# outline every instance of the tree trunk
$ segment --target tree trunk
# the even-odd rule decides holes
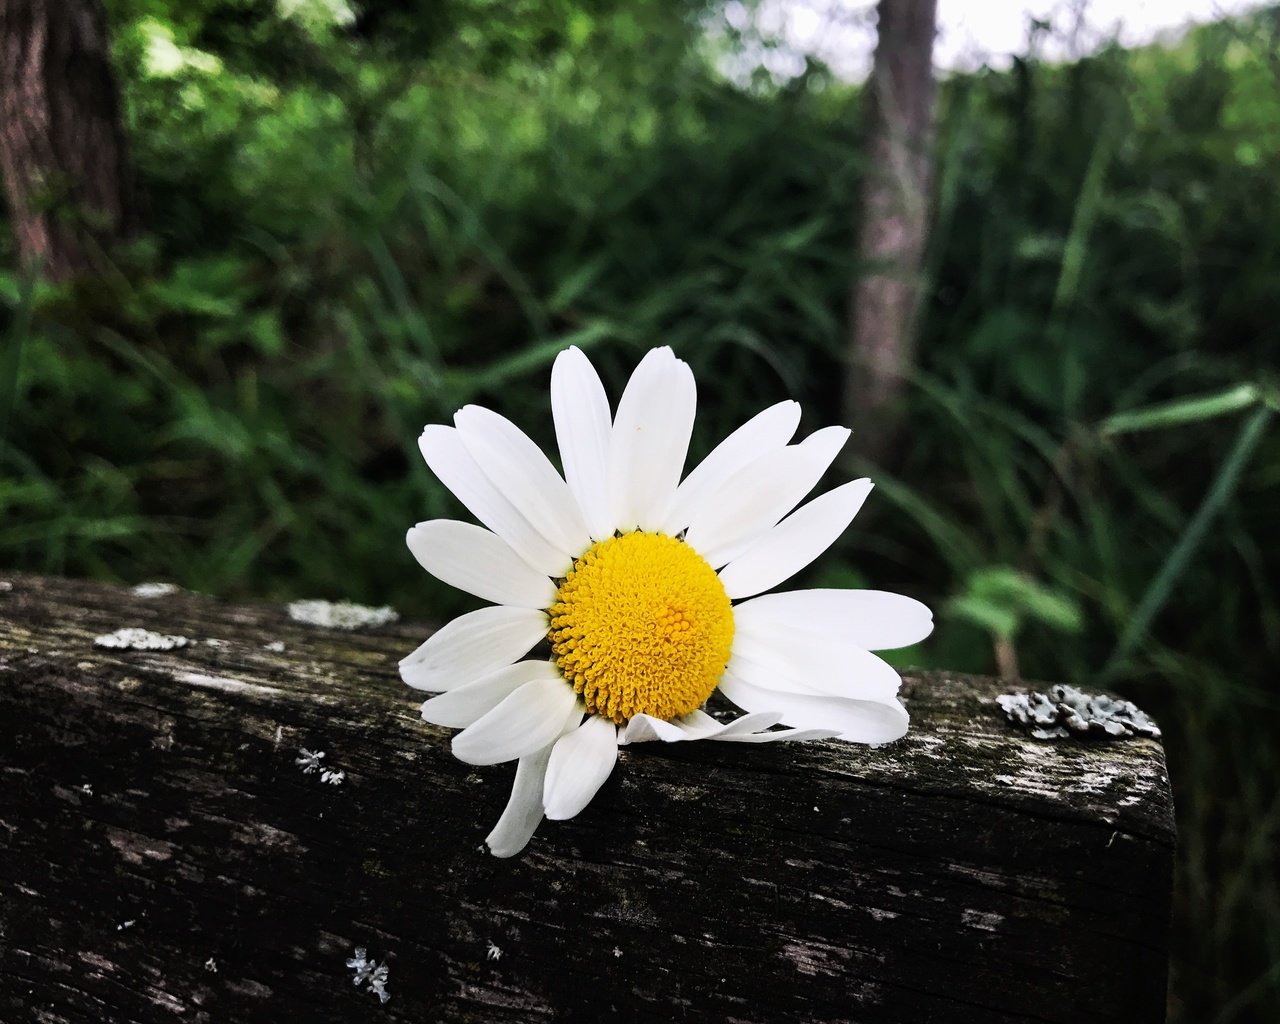
[[[544,822],[524,854],[498,861],[481,846],[507,799],[512,766],[471,767],[450,755],[450,731],[425,724],[395,664],[429,632],[421,623],[383,624],[352,633],[294,622],[280,605],[227,605],[196,595],[0,573],[0,1021],[142,1024],[236,1022],[519,1024],[525,1022],[970,1024],[1156,1024],[1163,1021],[1174,826],[1164,753],[1156,739],[1042,742],[1010,724],[995,702],[1005,683],[947,673],[910,674],[903,688],[913,727],[904,739],[875,749],[837,742],[790,744],[649,743],[628,747],[592,804],[572,821]],[[358,947],[390,969],[387,1005],[345,965]],[[169,636],[172,649],[107,647],[99,636],[135,626]],[[338,785],[306,765],[317,764],[344,773]]]
[[[133,226],[132,193],[116,85],[111,68],[104,13],[99,0],[0,0],[0,167],[21,259],[55,281],[93,268],[94,255]]]
[[[858,430],[861,451],[874,459],[886,455],[896,431],[895,411],[914,360],[914,332],[920,273],[927,239],[934,131],[934,84],[932,72],[932,48],[935,31],[936,0],[878,0],[878,39],[872,75],[867,85],[866,147],[869,163],[861,199],[862,224],[858,249],[863,269],[851,288],[844,417]]]

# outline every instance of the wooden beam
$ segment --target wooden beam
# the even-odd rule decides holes
[[[609,783],[576,820],[544,824],[523,856],[499,861],[481,848],[508,795],[512,766],[476,770],[451,758],[447,731],[423,724],[394,666],[429,630],[407,622],[351,633],[296,624],[279,605],[228,605],[189,593],[145,598],[108,585],[0,573],[0,1019],[49,1022],[398,1021],[982,1022],[1163,1020],[1173,828],[1168,778],[1158,742],[1037,742],[1008,725],[993,700],[1004,688],[994,680],[937,673],[910,676],[903,689],[914,723],[906,739],[878,750],[832,742],[796,745],[649,744],[625,750]],[[138,651],[95,647],[94,637],[130,625],[190,639],[174,650]],[[385,1005],[344,965],[358,947],[388,969]],[[303,747],[346,776],[337,785],[295,763]]]

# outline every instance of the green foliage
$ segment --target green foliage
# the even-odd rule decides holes
[[[1082,617],[1075,597],[1047,587],[1010,566],[990,566],[974,571],[966,579],[962,593],[950,599],[945,607],[948,614],[985,630],[998,640],[1013,641],[1027,621],[1039,622],[1059,632],[1078,634],[1082,628]]]
[[[791,396],[806,406],[805,430],[836,419],[849,279],[857,272],[848,230],[860,167],[857,94],[814,66],[787,86],[735,90],[710,68],[699,26],[708,6],[659,0],[501,4],[486,0],[370,0],[347,7],[336,0],[107,0],[151,234],[120,255],[114,277],[59,290],[0,275],[0,565],[128,580],[162,578],[223,595],[349,597],[440,619],[465,605],[421,573],[402,545],[409,524],[459,511],[421,464],[415,437],[468,401],[494,405],[550,444],[545,377],[556,352],[569,343],[590,349],[615,396],[640,350],[667,342],[694,366],[702,395],[695,456],[763,405]],[[850,533],[807,581],[902,590],[939,609],[937,634],[903,657],[958,670],[993,671],[997,648],[1015,651],[1025,676],[1118,687],[1162,720],[1173,769],[1182,831],[1174,1008],[1180,1021],[1244,1019],[1280,1005],[1280,900],[1273,869],[1280,828],[1274,680],[1280,656],[1280,549],[1271,541],[1280,475],[1277,392],[1280,256],[1280,98],[1273,59],[1280,17],[1202,28],[1173,49],[1113,50],[1063,68],[1032,61],[945,82],[933,240],[906,443],[889,466],[863,466],[878,488]]]

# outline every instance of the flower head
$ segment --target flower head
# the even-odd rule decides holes
[[[693,373],[668,347],[652,350],[641,360],[613,413],[600,380],[584,353],[572,347],[558,356],[552,370],[551,405],[564,475],[514,423],[489,410],[469,405],[455,415],[454,426],[430,425],[419,441],[429,467],[482,525],[438,519],[412,527],[406,541],[419,563],[438,579],[494,604],[451,621],[400,663],[402,678],[412,687],[440,693],[421,706],[424,721],[462,729],[451,743],[456,757],[473,765],[518,760],[512,797],[486,843],[495,855],[508,857],[522,850],[543,818],[570,819],[586,806],[612,771],[620,744],[698,739],[746,742],[831,738],[864,743],[886,743],[906,733],[908,715],[896,696],[901,679],[870,651],[905,646],[928,636],[933,620],[924,604],[879,591],[810,590],[765,594],[814,561],[845,530],[871,490],[870,480],[849,481],[796,508],[827,471],[850,434],[844,427],[827,427],[792,445],[801,412],[794,401],[771,406],[738,428],[682,479],[697,404]],[[723,724],[700,709],[716,690],[747,713]],[[544,640],[549,649],[543,656],[525,657]]]

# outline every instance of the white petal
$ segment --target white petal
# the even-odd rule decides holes
[[[787,592],[756,597],[734,607],[735,630],[748,630],[755,635],[802,643],[802,637],[815,633],[839,637],[868,650],[882,650],[910,646],[931,634],[933,622],[929,608],[915,599],[892,593],[870,590],[813,589]]]
[[[720,579],[729,597],[734,600],[753,596],[778,585],[808,565],[840,536],[852,521],[873,488],[870,479],[861,479],[838,487],[814,499],[763,534],[746,551],[720,570]]]
[[[609,451],[612,423],[607,396],[599,377],[586,355],[572,346],[558,355],[553,366],[551,381],[551,402],[556,434],[567,484],[575,497],[590,535],[597,540],[605,539],[614,533],[609,494]]]
[[[675,727],[683,734],[682,738],[687,740],[702,739],[715,739],[748,734],[769,729],[781,720],[782,714],[776,711],[746,714],[740,716],[728,722],[722,722],[700,710],[696,710],[686,715],[672,720],[669,724]]]
[[[540,679],[554,679],[564,682],[558,671],[550,662],[535,660],[520,662],[500,669],[481,678],[433,697],[422,705],[421,714],[423,720],[433,724],[455,728],[465,728],[475,723],[521,686]]]
[[[791,729],[768,731],[782,719],[782,711],[756,712],[742,715],[728,723],[721,723],[703,711],[696,710],[688,715],[668,722],[645,715],[637,715],[628,722],[619,741],[620,745],[659,740],[667,742],[694,740],[712,740],[730,742],[774,742],[782,740],[808,740],[832,738],[838,735],[839,730],[827,729]]]
[[[839,731],[834,729],[815,728],[807,729],[788,728],[784,729],[750,733],[713,736],[713,740],[727,742],[760,743],[792,741],[798,742],[830,739],[839,737]]]
[[[716,569],[743,552],[747,545],[775,524],[817,484],[849,436],[850,431],[842,427],[829,427],[815,432],[802,443],[764,454],[736,473],[704,499],[692,518],[685,540]]]
[[[473,724],[454,736],[452,743],[453,754],[461,761],[478,765],[498,763],[525,756],[552,742],[561,732],[569,715],[575,712],[576,694],[561,677],[537,679],[524,685],[510,694]]]
[[[782,717],[781,712],[769,711],[744,714],[728,722],[720,722],[703,712],[693,712],[695,716],[700,714],[705,721],[689,721],[693,716],[687,716],[681,723],[693,729],[701,725],[701,731],[706,738],[721,738],[744,735],[769,729],[778,724]]]
[[[909,723],[907,712],[898,701],[887,703],[835,697],[785,693],[756,686],[726,673],[719,683],[720,692],[746,711],[781,710],[784,723],[804,729],[839,729],[839,739],[852,742],[875,744],[891,742],[906,734]]]
[[[507,858],[523,851],[543,818],[543,787],[545,774],[552,749],[552,744],[519,759],[511,794],[501,817],[485,841],[494,857]]]
[[[699,735],[705,735],[723,728],[724,724],[701,709],[696,709],[681,717],[671,720],[673,724],[688,736]],[[774,716],[772,720],[760,727],[766,728],[780,720],[780,716]]]
[[[609,776],[617,760],[617,727],[611,720],[592,714],[578,729],[561,737],[554,746],[544,786],[544,804],[546,817],[553,820],[571,819],[584,809]]]
[[[762,454],[783,448],[790,440],[799,424],[801,413],[800,405],[793,401],[783,401],[762,411],[725,438],[679,485],[672,508],[663,525],[662,532],[675,536],[687,527],[702,502],[732,476]]]
[[[520,511],[523,517],[557,550],[579,555],[590,546],[590,539],[578,505],[567,485],[539,447],[511,421],[492,411],[478,406],[466,406],[454,415],[455,424],[469,453],[489,479]]]
[[[727,732],[731,734],[767,729],[778,723],[781,717],[780,713],[742,716],[728,723],[722,723],[699,709],[684,716],[667,721],[643,714],[634,716],[626,725],[620,743],[625,744],[654,741],[675,742],[714,738]]]
[[[524,562],[504,540],[479,526],[452,520],[434,520],[418,524],[408,531],[406,541],[413,555],[427,571],[443,582],[488,601],[526,608],[547,608],[554,600],[556,588],[550,579]]]
[[[803,694],[818,694],[868,700],[894,701],[902,680],[894,668],[876,656],[840,638],[829,635],[807,634],[800,640],[762,636],[749,627],[736,627],[732,654],[728,667],[739,679],[769,688]]]
[[[637,714],[628,721],[619,740],[619,745],[628,745],[633,743],[657,741],[673,742],[682,741],[689,738],[687,734],[671,723],[645,714]]]
[[[668,514],[683,470],[693,424],[696,405],[696,387],[691,369],[666,347],[649,351],[634,371],[620,400],[611,435],[610,460],[610,485],[612,517],[616,528],[624,533],[633,529],[658,530]]]
[[[417,689],[443,691],[472,681],[514,662],[546,636],[548,625],[547,614],[540,610],[500,605],[478,609],[452,620],[399,663],[401,677],[408,685]]]
[[[578,552],[558,549],[536,530],[527,518],[488,477],[472,457],[456,428],[429,424],[419,439],[419,447],[430,469],[477,519],[505,541],[532,567],[550,577],[564,576]]]
[[[696,711],[677,722],[681,727],[700,731],[698,738],[727,742],[749,742],[754,743],[826,739],[838,736],[840,730],[830,729],[793,729],[771,730],[782,718],[781,711],[755,712],[744,714],[729,722],[722,723],[700,711]]]

